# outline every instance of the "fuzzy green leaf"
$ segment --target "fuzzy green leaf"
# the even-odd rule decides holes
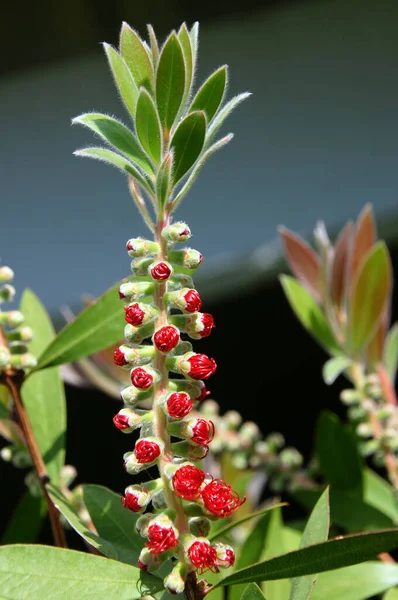
[[[34,543],[40,531],[44,518],[47,513],[47,506],[43,497],[33,497],[27,489],[16,505],[11,517],[7,523],[7,527],[1,538],[1,545],[20,543]]]
[[[75,151],[74,154],[77,156],[92,158],[115,167],[125,174],[126,174],[134,178],[142,187],[150,192],[153,192],[153,184],[149,179],[145,179],[135,166],[123,156],[105,148],[97,147],[91,147]]]
[[[30,375],[23,384],[21,390],[23,402],[25,407],[40,451],[51,479],[56,485],[59,481],[60,472],[65,460],[66,405],[64,387],[58,368],[53,368],[43,372],[35,372]],[[27,326],[31,327],[35,335],[29,346],[29,351],[36,356],[40,355],[44,348],[54,340],[55,332],[50,319],[45,309],[35,294],[30,290],[25,290],[21,300],[21,310],[25,317],[25,322]]]
[[[151,176],[155,174],[149,158],[142,148],[137,140],[130,130],[117,120],[106,115],[95,113],[87,113],[77,117],[72,120],[72,124],[80,124],[87,127],[126,156],[135,164],[142,168],[144,172]]]
[[[189,33],[192,51],[193,75],[195,72],[197,63],[198,53],[198,44],[199,26],[199,22],[195,22]]]
[[[53,341],[40,356],[37,369],[42,369],[52,366],[70,362],[83,358],[112,345],[123,339],[123,329],[124,325],[123,306],[118,295],[118,290],[120,282],[107,291],[78,315],[75,320],[65,326]]]
[[[207,538],[211,541],[215,541],[213,540],[224,537],[227,534],[233,529],[238,526],[240,526],[244,523],[257,517],[261,516],[270,511],[281,507],[286,506],[286,503],[276,503],[253,513],[251,513],[238,520],[234,521],[210,534]]]
[[[136,532],[136,522],[139,515],[133,513],[122,506],[120,500],[120,494],[117,494],[106,488],[98,485],[83,485],[83,492],[84,501],[93,523],[100,536],[113,546],[117,553],[118,560],[136,565],[139,554],[143,546],[142,537]]]
[[[173,162],[173,152],[168,152],[165,157],[159,169],[156,181],[156,195],[158,202],[159,206],[163,209],[169,196],[171,185]]]
[[[351,434],[340,422],[337,416],[324,410],[319,417],[316,430],[316,452],[320,463],[320,467],[326,481],[330,483],[333,489],[340,489],[345,490],[354,489],[361,490],[362,486],[362,461],[358,453],[356,442]]]
[[[250,583],[244,590],[241,597],[241,600],[266,600],[264,595],[258,585],[253,583]]]
[[[221,105],[225,92],[228,79],[228,70],[227,66],[223,66],[214,72],[204,83],[198,91],[189,110],[190,112],[195,111],[202,111],[205,113],[207,120],[207,124],[211,121]]]
[[[199,156],[203,147],[206,131],[206,119],[203,112],[198,111],[190,114],[179,124],[172,138],[170,145],[173,150],[174,154],[173,183],[176,184],[189,170],[193,165]]]
[[[336,379],[351,365],[352,361],[350,358],[343,356],[337,356],[330,359],[325,363],[322,372],[323,378],[326,384],[329,385],[333,384]]]
[[[161,122],[164,129],[169,132],[177,116],[183,99],[185,87],[185,64],[183,52],[181,45],[175,32],[172,32],[165,44],[160,55],[156,78],[156,101]]]
[[[216,584],[216,588],[240,583],[256,582],[297,577],[323,572],[348,566],[373,559],[382,552],[389,552],[398,548],[398,528],[373,532],[364,533],[338,538],[322,543],[303,548],[258,564],[244,568],[226,577]]]
[[[115,84],[126,107],[131,116],[134,117],[138,98],[138,88],[124,59],[111,45],[104,43],[103,46],[108,59],[109,65],[112,72]]]
[[[0,591],[2,598],[9,600],[24,600],[28,598],[44,600],[64,600],[68,598],[107,600],[114,598],[118,600],[138,600],[146,594],[155,593],[164,587],[161,580],[135,567],[101,557],[65,549],[36,545],[12,545],[0,547]]]
[[[152,56],[152,61],[155,71],[156,71],[158,63],[159,57],[159,49],[158,44],[155,33],[153,27],[149,24],[147,24],[148,38],[149,36],[150,45]]]
[[[374,561],[320,574],[310,600],[365,600],[383,592],[393,586],[398,585],[398,565],[378,561]]]
[[[157,164],[160,162],[162,141],[162,137],[161,126],[156,108],[154,102],[148,92],[143,88],[140,92],[137,103],[136,114],[136,129],[138,137],[143,147],[146,151]]]
[[[206,148],[214,138],[217,133],[223,124],[225,120],[232,112],[237,106],[251,95],[250,93],[243,93],[236,96],[226,103],[224,107],[220,110],[210,125],[207,131],[206,140]]]
[[[329,490],[327,488],[317,502],[310,516],[306,525],[301,539],[300,548],[326,541],[328,537],[330,524],[329,501]],[[289,600],[309,600],[317,577],[313,575],[309,575],[304,577],[294,578],[292,582]]]
[[[294,312],[301,323],[326,350],[333,354],[340,354],[341,350],[321,309],[307,290],[297,281],[292,277],[285,275],[281,275],[280,280],[286,296]]]
[[[376,331],[386,305],[389,300],[392,285],[391,262],[387,248],[384,242],[378,242],[369,252],[359,268],[352,290],[350,301],[347,340],[350,351],[354,354],[360,352]]]
[[[191,42],[188,30],[185,23],[183,23],[180,28],[178,34],[178,38],[180,42],[184,57],[185,65],[185,87],[184,91],[183,104],[189,96],[191,88],[193,73],[193,64],[192,49]]]
[[[391,380],[393,383],[395,381],[398,365],[398,323],[395,323],[391,328],[388,333],[385,344],[384,351],[383,362]]]
[[[150,92],[154,92],[154,73],[153,68],[149,54],[137,32],[130,27],[127,23],[123,23],[120,36],[120,53],[129,68],[138,90],[142,87],[146,88]]]

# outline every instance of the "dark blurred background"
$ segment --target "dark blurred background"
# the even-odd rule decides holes
[[[264,433],[280,429],[291,444],[309,456],[314,423],[322,407],[344,414],[338,399],[340,381],[330,389],[322,383],[321,368],[326,357],[295,321],[276,279],[277,270],[286,270],[275,231],[279,223],[308,235],[319,218],[324,219],[332,234],[347,218],[355,218],[366,201],[374,204],[380,233],[388,239],[395,267],[397,263],[398,153],[397,120],[398,82],[396,69],[398,4],[393,0],[247,1],[233,9],[229,1],[196,3],[107,1],[71,0],[67,3],[40,2],[3,5],[0,26],[2,57],[0,68],[0,115],[1,259],[16,271],[16,288],[31,287],[41,298],[58,324],[61,304],[79,310],[84,293],[98,295],[129,272],[129,260],[124,250],[125,239],[146,233],[129,198],[124,178],[110,168],[72,157],[73,149],[94,143],[89,132],[69,127],[72,116],[91,110],[113,114],[129,124],[118,99],[99,43],[104,40],[117,45],[119,28],[123,19],[145,36],[145,23],[152,23],[161,38],[184,20],[190,25],[197,19],[201,24],[198,84],[215,68],[227,62],[231,68],[230,96],[249,89],[254,95],[229,118],[226,131],[235,132],[234,142],[210,161],[176,216],[189,223],[194,234],[192,244],[207,257],[196,282],[217,326],[211,338],[198,343],[196,348],[215,357],[219,367],[209,387],[224,411],[232,407],[259,424]],[[132,480],[122,469],[122,455],[132,444],[113,427],[111,420],[120,404],[94,390],[68,388],[68,435],[67,462],[77,466],[80,482],[102,483],[119,492]],[[2,517],[7,518],[24,489],[22,473],[6,463],[0,463]],[[396,294],[392,313],[397,316]]]

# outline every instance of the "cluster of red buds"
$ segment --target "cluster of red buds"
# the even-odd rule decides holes
[[[119,287],[119,296],[125,303],[125,342],[114,351],[114,363],[130,371],[131,384],[120,392],[125,405],[113,419],[115,426],[126,434],[139,429],[139,436],[133,450],[124,454],[124,468],[131,475],[157,464],[160,477],[145,484],[128,486],[122,499],[123,506],[136,513],[142,513],[150,504],[150,510],[137,519],[137,530],[147,540],[139,557],[139,566],[146,571],[157,570],[167,559],[172,559],[172,570],[165,579],[165,586],[172,593],[182,593],[189,573],[211,571],[234,565],[234,553],[231,547],[219,543],[211,544],[207,538],[212,520],[230,516],[244,501],[223,480],[214,478],[193,464],[206,456],[215,434],[214,423],[192,410],[205,399],[208,393],[205,382],[217,369],[214,359],[194,352],[188,338],[196,339],[208,336],[215,325],[211,314],[200,312],[202,301],[192,282],[192,274],[202,261],[202,255],[194,249],[174,250],[175,242],[188,240],[191,232],[185,223],[178,222],[162,225],[155,243],[140,238],[127,241],[127,250],[132,259],[133,276]],[[152,400],[152,408],[142,408],[142,402],[147,407]],[[152,344],[142,342],[151,337]]]

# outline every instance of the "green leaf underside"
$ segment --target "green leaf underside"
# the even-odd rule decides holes
[[[119,495],[102,486],[96,485],[83,485],[83,492],[84,500],[93,523],[98,532],[101,537],[111,543],[118,553],[118,560],[136,565],[143,545],[142,537],[136,532],[136,521],[139,516],[124,508],[121,504]]]
[[[34,372],[23,383],[21,391],[22,397],[34,434],[35,438],[49,474],[55,485],[59,482],[60,472],[65,460],[66,405],[64,388],[58,368],[53,368],[43,372]],[[25,324],[33,329],[34,337],[29,346],[29,351],[36,356],[40,355],[44,348],[54,340],[55,333],[52,323],[43,306],[35,294],[30,290],[24,290],[21,301],[21,310],[25,317]]]
[[[363,533],[339,538],[298,550],[246,568],[236,572],[220,581],[216,586],[220,587],[237,583],[254,582],[296,577],[323,572],[348,566],[375,558],[380,552],[390,552],[398,547],[398,528],[373,532]]]
[[[341,350],[334,337],[330,327],[322,311],[310,294],[300,283],[290,276],[282,275],[280,279],[283,288],[291,307],[299,320],[306,330],[329,352],[339,354]]]
[[[178,126],[172,138],[170,146],[173,150],[174,154],[173,183],[176,184],[188,171],[193,165],[199,156],[204,144],[206,129],[206,119],[203,112],[195,112],[188,115]]]
[[[213,73],[204,83],[198,91],[188,112],[198,111],[202,111],[205,113],[208,124],[212,120],[222,102],[224,95],[227,82],[227,66],[223,66]]]
[[[184,94],[185,84],[185,65],[183,51],[180,43],[174,31],[167,40],[161,52],[157,71],[156,82],[156,102],[161,123],[167,132],[171,129],[181,105]]]
[[[253,583],[250,583],[244,590],[241,597],[241,600],[266,600],[264,595],[258,585]]]
[[[178,38],[183,52],[185,63],[185,82],[184,95],[183,102],[189,97],[192,81],[193,71],[193,62],[191,42],[188,30],[185,23],[183,23],[180,28],[178,34]]]
[[[385,242],[378,242],[362,262],[351,293],[348,327],[348,342],[350,351],[354,353],[359,352],[372,337],[376,330],[391,291],[391,267],[389,254]]]
[[[45,600],[64,600],[68,598],[106,600],[113,598],[120,600],[138,600],[146,594],[154,593],[163,587],[161,580],[134,567],[101,557],[75,551],[43,546],[13,545],[0,547],[0,588],[2,597],[8,600],[26,600],[27,598]]]
[[[41,369],[77,360],[83,358],[112,345],[123,339],[124,318],[123,313],[123,305],[118,295],[120,282],[107,291],[77,316],[75,320],[64,327],[59,333],[52,343],[48,346],[40,357],[37,369]]]
[[[97,147],[90,147],[84,149],[78,150],[73,153],[77,156],[86,157],[98,160],[115,167],[123,173],[131,176],[147,190],[153,191],[153,184],[147,179],[145,179],[135,166],[131,163],[123,156],[105,148]]]
[[[197,64],[198,48],[199,22],[195,22],[189,33],[189,35],[191,43],[192,53],[193,69],[193,73],[195,72],[196,64]]]
[[[323,368],[322,372],[325,383],[329,385],[333,384],[336,379],[350,366],[352,362],[350,358],[343,356],[338,356],[330,359],[326,362]]]
[[[398,364],[398,323],[395,323],[391,328],[388,333],[385,344],[383,360],[385,367],[392,382],[395,381]]]
[[[169,193],[171,184],[171,180],[173,160],[173,156],[171,152],[166,155],[166,156],[161,165],[157,176],[156,185],[156,196],[160,207],[163,208],[165,204],[169,197]]]
[[[362,461],[358,453],[356,442],[351,434],[340,422],[337,416],[327,411],[323,411],[319,417],[316,432],[316,450],[320,463],[320,467],[326,481],[330,483],[333,489],[341,489],[343,490],[356,489],[360,490],[362,486]]]
[[[138,141],[129,129],[115,119],[106,115],[95,113],[87,113],[73,119],[72,124],[78,123],[87,127],[127,157],[134,163],[140,167],[150,176],[154,175],[154,170],[149,158],[141,147]]]
[[[243,93],[236,96],[227,102],[224,107],[220,110],[210,125],[207,131],[206,140],[206,146],[208,146],[215,136],[221,127],[225,120],[238,105],[251,95],[250,93]]]
[[[114,80],[115,84],[126,107],[132,118],[135,114],[138,96],[138,89],[130,71],[125,61],[115,49],[108,44],[104,43],[104,48]]]
[[[330,523],[329,504],[329,492],[327,487],[317,502],[308,520],[303,533],[300,544],[300,548],[327,541]],[[304,577],[294,578],[292,582],[289,600],[308,600],[316,582],[316,575],[309,575]]]
[[[120,39],[120,53],[124,59],[131,73],[136,85],[137,89],[144,87],[150,92],[154,92],[154,75],[151,60],[145,47],[139,36],[128,24],[123,22]]]
[[[241,519],[234,521],[231,523],[209,535],[208,540],[213,541],[224,536],[236,527],[241,525],[246,522],[254,518],[261,516],[266,513],[270,511],[288,505],[285,503],[277,503],[245,516]]]
[[[146,151],[156,163],[160,163],[161,151],[161,141],[162,137],[161,126],[155,105],[151,97],[145,89],[141,89],[137,103],[136,114],[136,129],[138,137],[143,147]]]
[[[26,490],[15,507],[11,517],[8,522],[7,527],[0,541],[1,545],[20,543],[34,543],[40,531],[44,517],[47,512],[47,507],[44,498],[36,497],[32,496],[28,490]]]
[[[310,600],[335,600],[339,599],[350,600],[365,600],[383,592],[393,586],[398,584],[398,566],[395,564],[374,561],[320,574]]]

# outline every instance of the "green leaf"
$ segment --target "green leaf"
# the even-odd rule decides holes
[[[74,155],[84,157],[92,158],[111,165],[115,167],[125,174],[126,174],[132,177],[143,187],[150,192],[155,191],[152,183],[149,179],[145,179],[135,166],[131,163],[123,156],[105,148],[97,147],[91,147],[89,148],[81,149],[74,152]]]
[[[139,95],[136,112],[136,128],[137,134],[142,145],[147,152],[157,164],[160,162],[161,154],[161,138],[162,134],[161,130],[161,126],[154,102],[146,90],[142,88]]]
[[[183,52],[181,45],[175,32],[172,32],[165,44],[160,55],[156,78],[156,101],[161,122],[166,132],[170,131],[179,111],[183,99],[185,87],[185,64]]]
[[[193,62],[191,42],[188,30],[185,23],[183,23],[180,28],[178,34],[178,38],[180,42],[184,57],[185,65],[185,86],[183,99],[182,104],[186,101],[189,96],[191,88],[193,72]]]
[[[37,369],[43,369],[48,367],[78,360],[110,346],[123,339],[123,329],[124,325],[123,306],[118,295],[118,290],[120,282],[107,291],[78,315],[75,320],[65,326],[53,341],[40,356]]]
[[[391,380],[393,383],[395,381],[398,365],[398,323],[395,323],[388,332],[385,343],[384,350],[383,362]]]
[[[341,424],[337,416],[327,411],[323,411],[320,416],[317,422],[315,448],[319,459],[321,471],[327,482],[331,484],[332,489],[339,489],[343,490],[356,489],[360,491],[362,488],[362,461],[358,453],[357,446],[352,434]]]
[[[279,232],[283,243],[286,256],[289,265],[294,275],[300,282],[311,294],[318,303],[322,299],[322,282],[321,263],[319,255],[298,235],[284,227],[280,227]]]
[[[280,279],[283,289],[292,309],[303,326],[326,350],[333,354],[341,354],[341,350],[321,309],[307,290],[297,281],[292,277],[283,274]]]
[[[241,600],[266,600],[264,595],[258,585],[253,583],[250,583],[244,590],[241,597]]]
[[[343,356],[336,356],[338,357],[333,357],[326,362],[323,368],[322,372],[323,378],[326,384],[329,385],[333,384],[336,379],[340,375],[352,364],[352,360],[350,358]]]
[[[382,600],[398,600],[398,588],[393,588],[395,589],[391,589],[384,595]]]
[[[60,472],[65,460],[66,406],[64,387],[58,368],[53,368],[43,372],[33,372],[24,382],[21,389],[22,399],[30,421],[36,441],[51,479],[56,485],[59,481]],[[33,329],[34,337],[29,346],[29,351],[37,357],[43,350],[55,337],[55,332],[49,316],[37,297],[31,290],[24,290],[21,301],[21,310],[25,317],[25,324]]]
[[[143,595],[154,593],[162,588],[163,584],[161,580],[134,567],[101,557],[65,549],[36,545],[13,545],[0,547],[0,587],[2,596],[8,600],[24,600],[28,598],[44,600],[65,600],[65,598],[77,598],[81,600],[109,600],[113,598],[119,600],[139,600]]]
[[[130,71],[124,59],[111,45],[104,43],[103,45],[116,86],[125,105],[129,113],[134,117],[138,98],[138,89]]]
[[[159,49],[158,44],[155,33],[153,27],[149,24],[147,24],[148,37],[149,37],[151,51],[152,53],[152,61],[155,71],[157,68],[159,57]]]
[[[120,498],[120,494],[117,494],[104,487],[97,485],[83,485],[83,491],[84,501],[93,523],[99,534],[102,538],[107,540],[116,550],[118,554],[117,559],[127,563],[137,564],[138,557],[143,545],[143,540],[136,530],[136,521],[139,516],[126,509],[121,505]]]
[[[191,44],[192,52],[193,74],[195,73],[196,65],[197,65],[198,49],[198,44],[199,26],[199,22],[195,22],[189,33]]]
[[[219,130],[225,120],[238,105],[251,95],[250,93],[243,93],[236,96],[229,101],[225,105],[218,113],[210,125],[207,131],[206,140],[206,148],[214,138],[216,134]]]
[[[44,498],[32,496],[29,491],[25,491],[17,504],[7,525],[7,527],[1,538],[1,545],[20,543],[33,543],[36,539],[39,533],[45,516],[47,512],[47,507]]]
[[[204,83],[198,91],[189,110],[190,112],[195,111],[202,111],[205,113],[207,120],[207,124],[211,121],[221,105],[224,95],[228,79],[228,70],[227,66],[223,66],[214,72]]]
[[[284,554],[287,550],[285,543],[284,527],[281,509],[278,509],[270,514],[270,521],[266,536],[264,547],[261,557],[261,560],[266,560]],[[264,584],[263,590],[267,597],[273,600],[284,600],[288,597],[290,588],[290,582],[285,579],[284,580],[274,581],[270,581]]]
[[[165,157],[159,169],[156,181],[156,193],[157,199],[159,206],[163,209],[169,197],[171,182],[173,162],[173,152],[168,152]]]
[[[352,290],[350,301],[347,340],[350,350],[353,354],[360,352],[376,331],[386,305],[390,297],[392,284],[391,261],[385,242],[378,242],[369,252],[364,259],[358,271]]]
[[[203,112],[193,112],[186,117],[178,126],[172,138],[170,145],[174,152],[173,184],[176,184],[188,171],[193,165],[199,156],[203,147],[206,130],[206,119]]]
[[[148,52],[136,31],[131,28],[127,23],[123,23],[120,36],[120,54],[124,59],[134,79],[137,89],[144,87],[150,92],[154,92],[154,73],[152,64]]]
[[[323,572],[348,566],[373,559],[381,552],[390,552],[398,547],[398,529],[390,529],[336,538],[323,543],[303,548],[258,564],[244,568],[226,577],[216,584],[217,588],[223,586],[241,583],[256,582],[295,577]]]
[[[87,127],[126,156],[142,169],[151,177],[154,173],[153,167],[148,157],[131,131],[121,123],[115,119],[108,116],[96,113],[87,113],[79,116],[72,120],[72,124],[80,124]]]
[[[364,499],[368,504],[377,509],[392,520],[396,524],[398,521],[398,505],[396,499],[394,488],[383,478],[367,467],[364,471]]]
[[[301,539],[300,548],[326,541],[328,537],[330,524],[329,501],[329,491],[327,487],[316,504],[310,516],[306,525]],[[311,596],[312,591],[316,582],[316,575],[310,575],[305,577],[293,578],[289,600],[308,600]]]
[[[384,562],[369,562],[325,573],[319,575],[311,600],[334,600],[338,599],[351,600],[365,600],[383,592],[393,586],[398,585],[398,565]]]
[[[207,538],[211,541],[223,537],[236,527],[240,526],[244,523],[257,517],[261,516],[270,511],[288,505],[285,503],[276,503],[253,513],[249,514],[238,520],[234,521],[210,534]]]
[[[10,415],[10,412],[8,406],[9,393],[8,389],[5,385],[1,384],[0,385],[0,419],[8,419]]]

